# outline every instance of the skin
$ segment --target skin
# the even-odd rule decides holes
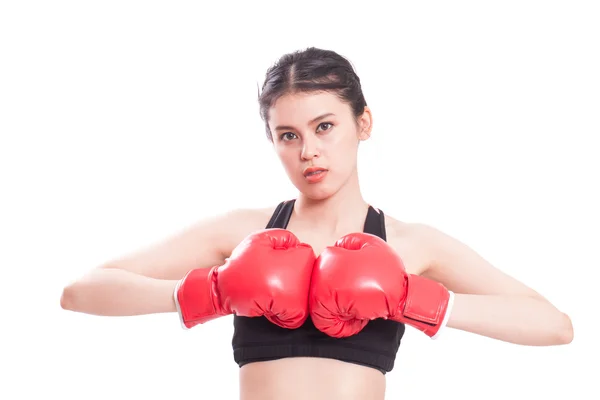
[[[292,183],[298,188],[299,194],[288,228],[302,241],[311,245],[317,255],[345,234],[362,231],[369,204],[362,198],[357,171],[357,155],[360,141],[369,140],[373,124],[372,112],[367,107],[359,118],[354,117],[349,106],[330,93],[296,93],[281,97],[270,110],[269,126],[273,134],[273,148]],[[497,269],[467,245],[433,227],[424,224],[406,223],[386,215],[387,241],[402,258],[408,273],[422,275],[440,282],[455,293],[455,300],[446,329],[453,328],[516,344],[539,346],[567,344],[573,340],[573,328],[569,317],[532,289]],[[263,209],[239,209],[201,221],[162,241],[122,258],[110,261],[65,287],[60,302],[64,309],[98,315],[135,315],[176,311],[172,293],[177,282],[191,269],[209,267],[223,263],[237,244],[250,233],[265,227],[276,205]],[[313,358],[289,358],[248,364],[240,369],[240,398],[245,400],[266,399],[384,399],[386,386],[385,376],[376,370],[336,360]],[[304,168],[316,166],[328,169],[325,179],[318,183],[309,183],[303,175]]]

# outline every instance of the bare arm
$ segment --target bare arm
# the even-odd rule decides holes
[[[173,295],[177,280],[164,280],[148,277],[117,268],[96,268],[65,288],[61,297],[61,307],[67,310],[102,316],[125,316],[172,312],[176,311]]]
[[[120,258],[112,260],[93,270],[64,288],[61,298],[61,305],[64,309],[98,315],[122,316],[127,315],[136,315],[176,311],[172,293],[177,283],[188,271],[198,268],[206,268],[222,264],[236,245],[250,232],[264,227],[269,216],[263,210],[236,210],[198,223],[151,246]]]
[[[433,259],[423,275],[440,282],[447,288],[455,293],[454,303],[447,326],[500,340],[517,344],[537,346],[565,344],[572,341],[573,331],[570,318],[535,291],[492,265],[467,245],[431,227],[419,226],[418,229],[421,242]]]

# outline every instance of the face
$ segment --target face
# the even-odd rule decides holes
[[[282,96],[269,111],[269,126],[272,133],[274,148],[292,182],[300,192],[313,199],[323,199],[337,192],[356,172],[358,146],[360,141],[368,138],[371,131],[371,114],[368,107],[358,121],[354,116],[350,106],[331,93],[323,92],[319,93],[299,93]]]

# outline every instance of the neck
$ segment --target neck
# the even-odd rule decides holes
[[[302,194],[299,195],[294,208],[294,212],[301,220],[310,221],[312,225],[317,225],[321,231],[329,232],[333,234],[342,231],[354,230],[357,225],[363,225],[368,208],[368,203],[363,199],[360,188],[356,171],[351,178],[334,194],[328,198],[316,200],[308,198]]]

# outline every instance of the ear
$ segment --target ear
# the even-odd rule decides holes
[[[372,131],[373,121],[371,110],[366,106],[365,107],[363,114],[359,117],[358,122],[358,137],[360,141],[363,141],[369,139]]]

